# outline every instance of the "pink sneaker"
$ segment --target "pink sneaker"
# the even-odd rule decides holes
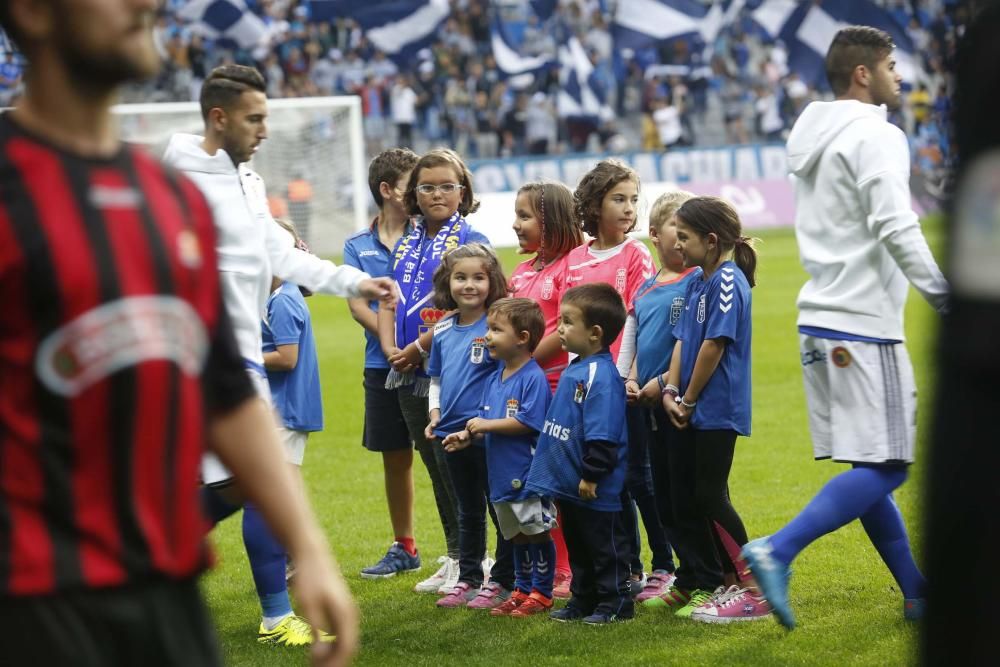
[[[553,593],[553,598],[568,599],[571,597],[570,587],[572,579],[572,573],[557,571],[554,578]]]
[[[708,623],[724,623],[760,620],[769,617],[772,613],[772,608],[763,596],[748,588],[737,589],[733,586],[729,591],[696,609],[691,614],[691,618],[696,621]]]
[[[510,598],[511,593],[499,584],[495,582],[489,582],[482,587],[477,594],[466,606],[470,609],[494,609],[502,604]]]
[[[438,607],[447,608],[455,608],[467,606],[467,603],[476,596],[477,592],[467,583],[463,582],[459,582],[452,588],[450,592],[438,599],[436,603]]]
[[[655,570],[647,576],[645,585],[635,600],[640,603],[650,598],[657,597],[668,589],[676,579],[675,575],[664,570]]]

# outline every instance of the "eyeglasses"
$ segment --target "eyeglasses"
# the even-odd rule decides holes
[[[437,191],[438,191],[445,195],[450,195],[460,190],[464,189],[464,185],[453,183],[445,183],[440,185],[426,184],[422,184],[415,187],[415,190],[419,193],[425,195],[430,195]]]

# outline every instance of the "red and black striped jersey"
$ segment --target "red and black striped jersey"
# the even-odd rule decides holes
[[[117,586],[156,576],[179,578],[194,575],[206,564],[205,528],[198,495],[199,469],[210,412],[229,410],[253,395],[221,304],[212,214],[195,186],[138,149],[124,146],[112,159],[85,159],[60,149],[20,127],[5,113],[0,116],[0,597],[45,594],[71,589]]]

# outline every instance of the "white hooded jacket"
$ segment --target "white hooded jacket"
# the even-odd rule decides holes
[[[350,266],[337,266],[293,247],[288,234],[275,223],[269,213],[263,180],[245,164],[235,167],[227,153],[221,149],[213,156],[207,154],[201,146],[203,137],[177,133],[171,138],[163,159],[165,163],[181,171],[197,185],[208,201],[214,216],[217,234],[217,251],[223,297],[241,355],[246,359],[263,366],[261,325],[273,275],[316,292],[349,297],[359,296],[358,284],[369,275]]]
[[[795,229],[802,263],[810,277],[798,296],[798,325],[824,328],[879,339],[904,340],[903,313],[909,281],[938,312],[946,308],[948,286],[927,245],[912,206],[909,186],[910,158],[905,133],[887,121],[887,108],[852,100],[809,103],[795,123],[787,142],[789,165],[795,187],[796,205]]]

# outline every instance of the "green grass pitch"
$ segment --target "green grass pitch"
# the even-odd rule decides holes
[[[445,548],[426,471],[415,456],[417,538],[425,563],[422,572],[383,581],[361,580],[358,571],[380,558],[392,538],[384,497],[380,457],[361,448],[363,339],[343,300],[319,296],[309,299],[321,365],[326,431],[311,436],[303,469],[313,503],[362,612],[362,639],[357,665],[553,665],[754,664],[904,665],[916,662],[917,629],[903,623],[901,594],[857,522],[816,542],[795,561],[790,593],[800,627],[789,634],[771,620],[724,626],[704,625],[640,607],[634,621],[607,627],[556,624],[541,616],[527,619],[493,618],[477,611],[436,609],[433,597],[410,592],[415,582],[432,572]],[[795,297],[805,278],[791,230],[760,232],[758,285],[753,291],[753,436],[739,439],[730,485],[733,500],[752,538],[773,532],[787,522],[842,465],[812,460],[797,344]],[[307,663],[306,650],[260,646],[255,642],[259,609],[240,536],[240,521],[234,516],[211,535],[220,562],[203,580],[203,588],[214,616],[227,665],[299,665]],[[906,329],[920,393],[920,449],[926,450],[933,380],[931,360],[937,317],[915,291],[907,302]],[[920,503],[924,472],[919,456],[909,479],[896,495],[915,545],[921,545]],[[507,274],[520,259],[510,249],[500,253]],[[927,228],[932,247],[940,248],[938,225]]]

